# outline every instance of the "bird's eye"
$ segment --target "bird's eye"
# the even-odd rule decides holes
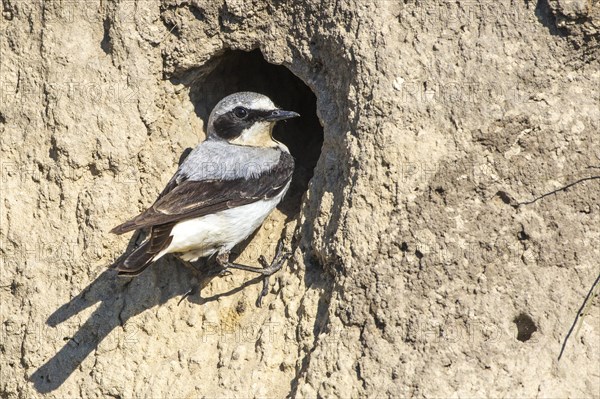
[[[235,107],[233,111],[234,115],[238,118],[243,119],[248,116],[248,110],[243,107]]]

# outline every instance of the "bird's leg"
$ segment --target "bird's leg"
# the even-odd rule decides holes
[[[270,265],[262,255],[258,259],[263,267],[261,268],[255,267],[229,262],[229,252],[219,253],[216,258],[217,263],[225,270],[230,269],[237,269],[251,272],[263,275],[263,287],[257,299],[256,304],[259,308],[262,304],[262,298],[268,294],[269,277],[281,269],[286,260],[291,256],[291,253],[283,252],[283,241],[280,241],[278,245],[276,253]]]
[[[201,276],[200,271],[189,262],[177,257],[178,260],[186,267],[192,271],[192,275],[193,273],[198,281],[198,284],[192,286],[183,296],[178,303],[178,307],[183,300],[192,295],[195,295],[199,290],[199,285],[201,280]]]
[[[258,259],[262,266],[262,268],[250,266],[229,262],[229,252],[225,252],[217,255],[216,258],[217,263],[224,269],[238,269],[252,272],[266,276],[270,276],[280,270],[284,263],[292,254],[282,251],[284,243],[280,242],[277,247],[277,251],[270,265],[262,255]]]

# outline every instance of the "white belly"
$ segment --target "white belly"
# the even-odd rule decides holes
[[[269,200],[263,200],[250,204],[230,209],[213,214],[177,223],[173,228],[170,234],[173,238],[169,246],[158,254],[154,259],[155,260],[168,253],[181,253],[180,257],[187,261],[194,261],[201,257],[209,256],[215,253],[228,251],[248,237],[258,228],[277,205],[287,190],[287,186],[279,195]]]

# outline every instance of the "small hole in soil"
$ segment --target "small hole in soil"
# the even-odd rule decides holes
[[[273,137],[286,145],[295,159],[295,169],[291,186],[284,200],[278,207],[289,218],[294,218],[299,212],[303,194],[307,191],[309,181],[313,175],[313,170],[319,158],[323,141],[323,130],[316,113],[316,96],[303,82],[284,66],[269,64],[263,57],[259,50],[248,52],[231,50],[210,61],[204,70],[197,71],[191,86],[190,96],[196,112],[206,123],[213,108],[224,96],[241,91],[254,91],[268,96],[281,108],[298,112],[302,116],[276,125]]]
[[[517,233],[517,236],[520,241],[524,241],[529,239],[531,237],[523,230]]]
[[[506,204],[511,204],[513,201],[509,194],[504,191],[499,191],[495,194]]]
[[[513,321],[516,325],[518,330],[517,339],[522,342],[525,342],[529,340],[534,332],[538,329],[535,323],[531,317],[524,313],[522,313],[515,317]]]

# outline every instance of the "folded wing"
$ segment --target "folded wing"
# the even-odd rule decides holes
[[[148,209],[134,218],[112,229],[111,233],[120,234],[139,229],[168,224],[195,218],[251,203],[264,199],[269,199],[280,193],[290,179],[293,172],[294,162],[290,154],[282,152],[278,163],[271,169],[254,178],[242,178],[230,180],[209,180],[195,181],[183,179],[169,191],[165,193]]]

